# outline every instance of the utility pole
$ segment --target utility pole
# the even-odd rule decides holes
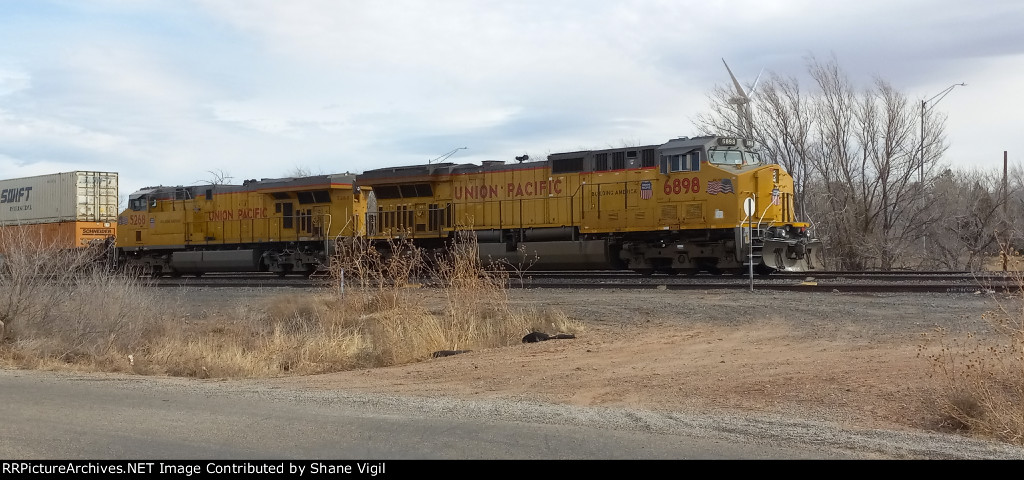
[[[951,91],[957,86],[966,86],[966,83],[957,83],[948,87],[931,98],[930,99],[921,101],[921,119],[920,158],[920,172],[919,179],[923,188],[924,183],[924,162],[925,164],[924,153],[925,125],[925,116],[929,108],[933,108],[938,103]],[[929,107],[927,104],[933,101],[934,99],[936,101]]]
[[[1001,246],[1003,264],[1002,268],[1005,273],[1008,269],[1008,263],[1009,235],[1005,234],[1009,230],[1008,203],[1008,152],[1004,150],[1003,177],[1002,181],[1003,199],[1003,203],[1002,207],[1004,216],[1003,220],[1004,240],[1005,244]]]

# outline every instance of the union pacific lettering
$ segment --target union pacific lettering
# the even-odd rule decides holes
[[[496,198],[498,194],[498,189],[497,185],[474,185],[470,186],[455,186],[455,199],[459,200],[464,199],[479,199]]]
[[[563,179],[555,180],[533,181],[515,183],[509,183],[500,190],[497,184],[460,186],[455,187],[454,196],[456,200],[493,199],[499,197],[499,192],[504,193],[504,198],[510,198],[544,196],[551,194],[561,194],[563,190]]]
[[[562,193],[562,179],[550,180],[536,182],[532,181],[517,183],[507,183],[507,196],[512,198],[526,196],[539,196],[548,195],[549,193],[558,194]]]
[[[211,211],[207,213],[207,221],[222,221],[263,218],[267,217],[267,208],[240,208],[236,210],[230,210],[228,209]]]
[[[267,218],[267,213],[266,215],[267,209],[265,208],[243,208],[237,210],[237,217],[240,219],[244,219]]]
[[[208,221],[219,221],[234,220],[233,210],[215,210],[207,213],[207,217]]]

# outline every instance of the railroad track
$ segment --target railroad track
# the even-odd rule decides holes
[[[588,289],[652,289],[675,290],[710,290],[714,289],[853,293],[862,292],[981,293],[1022,291],[1019,272],[987,272],[983,274],[964,272],[821,272],[813,274],[775,274],[768,277],[755,276],[752,283],[750,277],[735,275],[716,276],[712,275],[680,276],[661,275],[645,276],[623,272],[574,271],[570,272],[534,272],[508,277],[509,288]],[[326,277],[278,276],[271,274],[208,274],[201,277],[163,277],[150,280],[148,284],[157,287],[202,288],[340,288],[339,282]],[[431,287],[432,280],[422,280],[417,286]],[[347,286],[351,288],[356,285],[350,280]]]
[[[1020,278],[1024,272],[963,272],[929,271],[912,272],[902,271],[823,271],[799,273],[778,272],[766,277],[754,275],[755,280],[762,279],[786,279],[801,280],[809,278],[816,280],[837,280],[841,279],[891,281],[918,281],[977,280],[981,281]],[[619,279],[649,278],[653,279],[676,278],[745,278],[749,279],[748,274],[736,275],[713,275],[704,273],[693,276],[686,276],[657,274],[646,277],[633,272],[611,271],[553,271],[551,272],[526,272],[521,277],[534,278],[568,278],[579,277],[586,278]]]

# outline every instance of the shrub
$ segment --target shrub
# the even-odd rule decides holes
[[[991,330],[983,332],[969,332],[964,335],[955,335],[945,329],[938,329],[929,338],[929,344],[920,346],[923,354],[931,363],[931,375],[939,381],[936,406],[941,426],[1019,444],[1024,444],[1024,280],[1018,273],[1016,294],[997,303],[993,310],[982,314]]]
[[[189,302],[191,291],[182,288],[177,299],[161,299],[137,277],[113,272],[87,262],[82,252],[66,252],[48,248],[19,248],[0,273],[0,317],[6,325],[5,341],[0,342],[0,359],[29,368],[73,368],[196,377],[249,377],[316,373],[408,363],[427,359],[440,350],[471,350],[515,344],[530,330],[577,333],[583,328],[560,312],[511,309],[505,273],[488,271],[480,264],[473,238],[460,238],[449,254],[431,257],[408,242],[392,241],[381,252],[361,238],[340,244],[331,268],[334,283],[312,293],[281,295],[239,308],[229,320],[190,319],[182,306]],[[428,281],[439,288],[416,288]]]

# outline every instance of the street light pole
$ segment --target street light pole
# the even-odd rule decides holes
[[[925,158],[924,153],[925,131],[925,118],[928,108],[932,108],[938,103],[950,92],[957,86],[966,86],[966,83],[956,83],[948,87],[929,99],[921,101],[921,125],[919,155],[920,153],[919,187],[922,194],[922,200],[924,197],[925,188],[924,181],[924,170]],[[923,237],[922,253],[926,253],[927,249],[927,232],[925,231]],[[928,104],[934,100],[929,107]]]
[[[938,103],[951,91],[957,86],[966,86],[966,83],[957,83],[948,87],[931,98],[930,99],[921,101],[921,118],[920,147],[919,151],[920,157],[920,163],[919,180],[922,190],[924,186],[924,166],[925,162],[924,155],[925,123],[925,116],[928,108],[933,108]],[[936,101],[929,107],[926,105],[934,100]]]

